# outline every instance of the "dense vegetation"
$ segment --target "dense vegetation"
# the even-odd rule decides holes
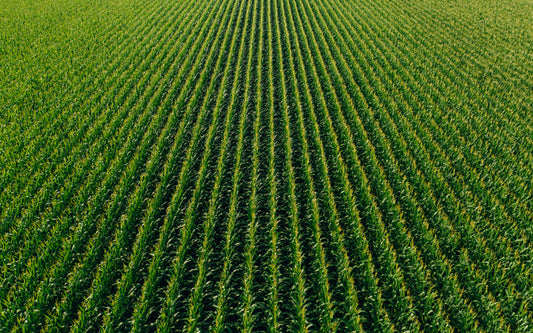
[[[0,0],[0,331],[188,331],[320,331],[532,332],[533,322],[533,1],[375,0],[97,0]]]

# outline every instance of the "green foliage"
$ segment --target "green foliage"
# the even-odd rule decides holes
[[[59,0],[0,2],[0,280],[0,331],[138,331],[198,331],[449,332],[453,331],[528,332],[533,325],[533,129],[533,56],[533,6],[527,1],[455,1],[340,0],[76,1]]]

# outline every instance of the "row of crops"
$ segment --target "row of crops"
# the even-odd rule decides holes
[[[533,58],[533,5],[532,1],[340,0],[233,0],[35,1],[25,0],[16,6],[1,0],[0,55],[1,78],[0,161],[0,331],[149,332],[199,331],[450,332],[491,331],[527,332],[533,330]]]

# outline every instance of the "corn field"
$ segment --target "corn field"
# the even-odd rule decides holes
[[[529,0],[416,1],[384,0],[67,0],[0,0],[0,332],[315,332],[533,332],[533,2]]]

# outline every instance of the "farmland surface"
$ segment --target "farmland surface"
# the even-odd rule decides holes
[[[532,332],[533,326],[533,2],[529,0],[373,0],[0,0],[0,331],[205,332],[263,331],[276,332],[405,332]]]

